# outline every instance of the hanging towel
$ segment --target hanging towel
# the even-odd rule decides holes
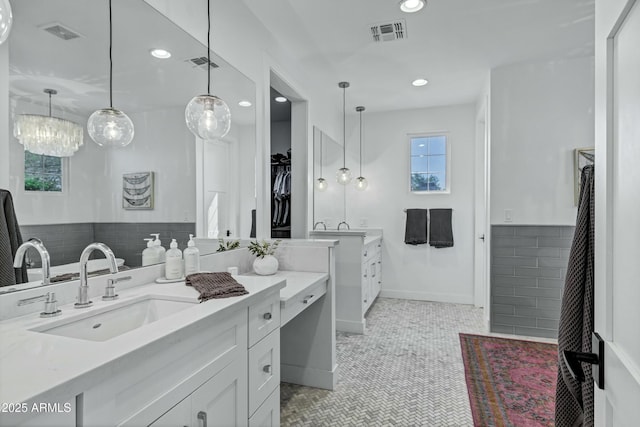
[[[430,237],[429,244],[434,247],[439,248],[453,247],[454,245],[451,219],[452,221],[452,209],[430,209],[430,224],[429,235]]]
[[[590,427],[594,425],[594,397],[591,366],[584,364],[585,382],[581,383],[572,378],[562,356],[563,350],[591,353],[591,336],[594,324],[594,215],[595,211],[594,188],[594,167],[590,165],[583,168],[582,174],[576,226],[570,252],[561,309],[558,338],[558,373],[556,393],[555,422],[556,427],[568,427],[579,426]]]
[[[24,261],[21,269],[14,269],[13,262],[15,254],[19,246],[23,243],[14,208],[12,197],[10,192],[6,190],[0,189],[0,287],[13,285],[28,282],[26,264]]]
[[[199,300],[203,302],[211,299],[224,298],[248,294],[244,286],[239,283],[227,272],[217,272],[215,273],[196,273],[187,276],[185,280],[186,285],[194,287],[200,294]]]
[[[404,242],[407,244],[415,245],[427,243],[427,217],[428,211],[425,209],[406,209],[406,221],[405,238]]]

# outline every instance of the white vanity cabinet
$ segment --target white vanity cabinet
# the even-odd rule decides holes
[[[332,239],[339,239],[340,243],[336,247],[335,263],[336,267],[336,330],[355,333],[364,333],[366,328],[365,314],[377,297],[380,292],[382,284],[381,270],[382,266],[381,252],[382,246],[382,230],[340,230],[320,230],[309,232],[313,238]]]

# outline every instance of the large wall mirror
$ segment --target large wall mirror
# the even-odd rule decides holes
[[[337,183],[336,178],[336,171],[343,165],[343,147],[319,128],[314,126],[313,133],[313,145],[314,149],[313,156],[314,181],[313,198],[313,220],[315,229],[335,229],[340,221],[344,221],[345,215],[347,188]],[[323,178],[326,184],[323,188],[318,185],[318,178]]]
[[[206,92],[207,76],[206,48],[142,0],[113,0],[113,105],[128,114],[135,126],[135,137],[129,146],[118,149],[105,149],[96,145],[86,133],[87,120],[92,111],[109,106],[108,2],[79,0],[21,0],[13,3],[14,21],[9,44],[9,94],[10,114],[7,132],[10,148],[10,188],[23,238],[38,237],[45,243],[54,266],[76,263],[83,248],[91,242],[100,241],[110,246],[122,265],[132,268],[141,266],[141,255],[150,233],[159,233],[164,248],[175,238],[183,250],[191,233],[204,237],[227,237],[248,238],[252,227],[252,210],[256,207],[255,179],[256,127],[255,104],[256,84],[213,53],[211,57],[212,92],[226,101],[232,113],[231,131],[223,140],[214,142],[197,141],[185,126],[184,109],[191,97]],[[23,146],[13,136],[13,123],[19,114],[48,114],[48,96],[43,89],[53,89],[58,92],[52,99],[54,116],[73,121],[85,127],[84,144],[73,156],[59,160],[59,177],[49,179],[48,186],[62,191],[33,191],[29,186],[39,185],[37,177],[38,163],[48,166],[43,173],[58,167],[48,164],[56,160],[26,158]],[[144,209],[125,204],[127,177],[152,171],[147,183],[153,186],[152,205]],[[162,48],[172,53],[169,59],[157,59],[149,54],[153,48]],[[33,263],[33,277],[37,279],[39,256],[35,251],[28,256]],[[54,268],[51,276],[65,273]],[[202,26],[206,31],[206,14]],[[10,290],[0,287],[0,293]]]

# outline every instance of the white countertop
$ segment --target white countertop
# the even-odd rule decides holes
[[[102,342],[95,342],[36,332],[29,330],[41,326],[102,308],[108,305],[146,295],[153,295],[197,301],[198,292],[182,282],[167,284],[151,284],[120,291],[120,298],[114,302],[106,302],[94,297],[94,305],[90,308],[81,310],[73,309],[72,304],[62,307],[62,315],[49,319],[42,319],[36,313],[0,322],[0,402],[47,402],[63,396],[73,397],[109,377],[110,373],[109,365],[128,354],[183,328],[210,316],[221,316],[246,307],[264,298],[267,293],[281,289],[285,286],[285,276],[273,276],[234,276],[250,293],[244,296],[210,300]]]
[[[281,278],[286,280],[286,286],[280,290],[280,299],[283,303],[299,295],[309,288],[320,282],[328,280],[329,276],[328,273],[320,272],[309,272],[287,271],[277,271],[274,275],[265,277]],[[246,275],[250,277],[255,277],[255,273],[250,273]]]

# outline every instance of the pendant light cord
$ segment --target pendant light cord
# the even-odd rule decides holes
[[[320,177],[322,178],[323,157],[323,136],[321,131],[320,136]]]
[[[360,173],[360,177],[362,177],[362,110],[359,111],[360,117]]]
[[[346,87],[343,87],[343,169],[347,168],[346,167]]]
[[[207,0],[207,13],[208,19],[207,42],[207,69],[208,73],[207,78],[208,79],[207,84],[207,94],[211,94],[210,87],[211,62],[210,59],[210,37],[211,25],[210,4],[210,0]]]
[[[48,92],[49,98],[49,117],[53,116],[52,115],[52,92]]]
[[[113,71],[112,48],[112,0],[109,0],[109,57],[110,67],[109,88],[110,104],[110,108],[113,109],[113,93],[112,89],[113,77]]]

